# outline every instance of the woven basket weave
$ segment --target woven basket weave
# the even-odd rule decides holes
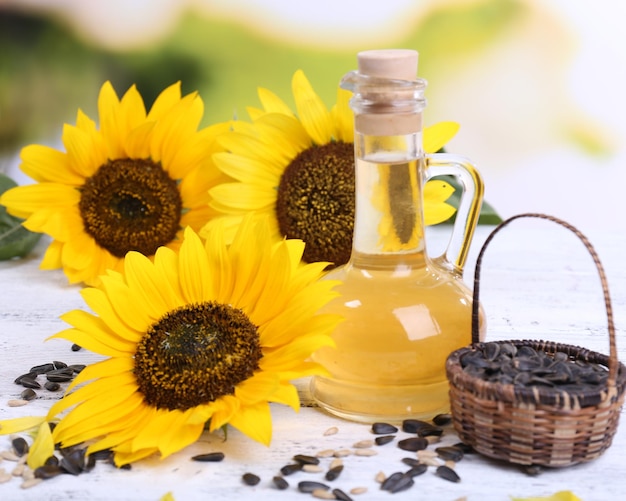
[[[603,268],[595,251],[586,237],[570,224],[551,216],[530,213],[514,216],[504,221],[489,235],[478,256],[475,273],[472,322],[472,345],[452,352],[446,361],[446,371],[450,386],[450,401],[454,427],[461,440],[485,456],[517,464],[562,467],[592,460],[598,457],[610,446],[617,428],[626,386],[626,367],[618,361],[612,310],[607,283]],[[567,353],[571,360],[600,364],[609,370],[606,384],[575,392],[569,392],[557,387],[537,386],[522,386],[489,382],[466,373],[461,366],[461,358],[468,353],[479,349],[484,343],[479,343],[479,279],[482,258],[487,246],[497,232],[512,221],[523,217],[543,218],[558,223],[575,233],[583,242],[592,256],[600,276],[607,313],[610,352],[608,356],[575,346],[545,341],[521,340],[503,341],[495,343],[510,343],[518,347],[526,345],[550,355],[558,351]]]

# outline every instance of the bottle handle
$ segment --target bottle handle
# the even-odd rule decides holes
[[[462,274],[476,226],[478,222],[484,194],[484,185],[479,172],[467,159],[459,155],[443,153],[425,154],[425,172],[426,180],[436,176],[451,175],[458,179],[462,187],[462,191],[451,236],[445,251],[436,260],[441,265],[457,273]]]

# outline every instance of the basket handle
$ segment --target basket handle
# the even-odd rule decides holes
[[[479,280],[482,260],[487,246],[497,233],[505,226],[517,219],[524,218],[539,218],[549,220],[559,224],[576,234],[583,243],[591,255],[596,266],[599,274],[603,291],[607,314],[610,349],[609,362],[609,372],[607,384],[612,387],[616,384],[618,367],[618,362],[615,330],[613,316],[613,312],[610,297],[607,279],[602,265],[596,252],[589,240],[576,228],[570,224],[562,220],[555,217],[539,213],[523,213],[511,217],[503,221],[493,230],[484,243],[479,253],[476,264],[475,269],[472,314],[472,343],[476,343],[480,342],[479,335]]]

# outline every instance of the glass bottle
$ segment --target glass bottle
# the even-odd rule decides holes
[[[422,113],[425,106],[424,91],[427,82],[416,78],[418,53],[411,50],[375,50],[358,53],[358,70],[349,73],[341,80],[341,86],[352,91],[351,106],[355,115],[356,206],[352,254],[347,264],[330,272],[328,278],[343,281],[337,289],[341,296],[330,303],[323,311],[341,314],[345,319],[332,334],[337,347],[320,349],[313,357],[329,371],[329,376],[312,378],[311,394],[321,407],[334,414],[356,421],[401,420],[409,417],[425,419],[449,410],[445,361],[449,353],[471,343],[471,292],[462,280],[463,268],[482,204],[483,187],[480,175],[465,158],[449,154],[424,155],[422,144]],[[423,186],[429,177],[453,174],[464,188],[448,246],[443,255],[433,259],[427,255],[424,235]]]

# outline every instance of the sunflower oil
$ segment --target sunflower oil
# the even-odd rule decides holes
[[[417,52],[387,50],[359,53],[359,70],[347,74],[341,86],[353,91],[351,106],[355,113],[355,222],[351,257],[346,265],[329,273],[326,277],[343,282],[336,289],[341,294],[322,311],[341,315],[345,318],[332,334],[336,346],[323,348],[314,354],[314,359],[327,369],[329,376],[312,378],[311,393],[322,408],[341,417],[364,422],[400,420],[410,417],[425,419],[449,410],[448,384],[445,371],[445,361],[451,352],[471,343],[472,294],[462,280],[463,267],[480,209],[483,190],[480,176],[465,159],[451,155],[425,155],[422,145],[422,121],[424,81],[413,77],[417,70]],[[424,184],[428,178],[440,175],[457,176],[464,187],[448,247],[442,256],[432,259],[427,255],[424,231]]]

